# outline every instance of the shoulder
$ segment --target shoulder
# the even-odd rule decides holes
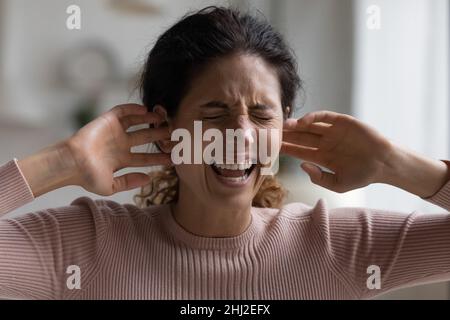
[[[298,223],[302,224],[307,223],[313,223],[322,224],[327,222],[328,208],[325,200],[321,198],[313,206],[299,202],[294,202],[285,204],[280,208],[254,208],[255,211],[260,219],[267,224],[294,224]]]
[[[142,209],[132,204],[121,204],[115,201],[108,199],[95,199],[85,196],[74,199],[69,205],[44,209],[8,218],[3,218],[1,223],[12,225],[19,229],[30,229],[35,230],[40,233],[53,231],[60,232],[67,231],[71,235],[73,230],[89,230],[99,236],[105,233],[109,227],[115,223],[124,225],[124,223],[133,224],[141,218],[152,219],[164,211],[164,206],[153,206]]]
[[[361,221],[378,219],[385,220],[390,220],[395,219],[402,220],[412,214],[403,212],[364,207],[329,207],[325,198],[319,198],[313,206],[298,202],[289,203],[284,205],[279,211],[279,215],[286,218],[297,220],[311,219],[321,224],[326,224],[332,221],[341,221],[346,224],[349,220]]]
[[[126,220],[124,219],[134,220],[143,217],[152,219],[165,211],[166,207],[165,205],[156,205],[145,208],[141,208],[133,204],[126,203],[122,204],[112,200],[104,198],[105,199],[94,199],[84,196],[76,199],[71,202],[70,206],[75,207],[83,208],[83,210],[87,210],[91,215],[104,219],[104,223],[117,219]]]
[[[256,210],[260,217],[266,224],[299,225],[317,228],[326,233],[329,233],[331,227],[341,227],[345,229],[360,228],[364,228],[376,221],[401,224],[407,215],[396,212],[359,207],[346,207],[330,208],[325,198],[320,198],[312,205],[299,202],[295,202],[284,204],[280,209],[270,208],[259,208]]]
[[[316,201],[315,205],[309,205],[304,203],[298,202],[294,202],[286,204],[280,209],[280,215],[286,219],[297,220],[307,220],[320,222],[324,222],[325,217],[329,214],[329,210],[325,199],[321,198]]]

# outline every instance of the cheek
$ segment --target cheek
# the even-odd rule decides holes
[[[180,180],[188,184],[198,184],[199,179],[203,179],[203,165],[185,164],[175,165],[175,169]]]
[[[178,175],[179,183],[185,186],[189,189],[198,194],[205,194],[208,189],[207,182],[205,178],[206,172],[205,173],[206,167],[203,165],[185,164],[181,164],[174,167]]]
[[[275,151],[277,156],[280,152],[282,142],[283,128],[283,121],[281,120],[277,122],[276,128],[277,132],[276,137],[273,137],[276,139],[277,143],[276,144],[277,148]]]
[[[271,158],[274,159],[279,155],[281,147],[282,139],[281,135],[282,133],[277,130],[278,133],[273,136],[270,137],[268,143],[268,147],[269,153]]]
[[[274,157],[278,156],[281,148],[282,140],[282,123],[277,123],[265,128],[260,128],[257,135],[263,135],[267,137],[262,140],[258,142],[258,146],[263,148],[267,151],[270,156]],[[263,129],[264,133],[260,131]]]

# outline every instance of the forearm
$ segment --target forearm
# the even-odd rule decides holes
[[[439,191],[444,185],[448,179],[449,172],[445,163],[439,160],[430,158],[422,155],[407,148],[392,143],[392,146],[389,151],[390,156],[387,158],[383,172],[381,182],[389,184],[402,189],[423,198],[430,197]]]
[[[34,196],[37,197],[53,190],[66,186],[76,184],[76,167],[69,149],[64,141],[48,147],[30,156],[18,160],[18,165],[29,185]]]

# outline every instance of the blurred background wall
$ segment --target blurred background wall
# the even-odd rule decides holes
[[[448,47],[449,9],[447,0],[285,0],[211,1],[188,0],[178,1],[156,0],[80,0],[76,1],[54,0],[0,0],[0,162],[5,163],[14,157],[20,158],[70,136],[83,122],[115,105],[128,102],[140,102],[135,86],[139,71],[157,36],[189,10],[196,10],[208,5],[229,4],[264,15],[284,34],[298,57],[300,74],[305,83],[304,93],[298,101],[297,117],[314,110],[325,109],[353,115],[374,127],[390,139],[436,159],[449,159],[449,154]],[[300,160],[282,159],[279,176],[290,193],[288,201],[299,201],[312,205],[320,198],[324,198],[330,207],[345,206],[361,206],[410,212],[416,210],[438,213],[441,209],[399,189],[378,184],[343,194],[337,194],[312,184],[298,167]],[[100,197],[73,186],[51,192],[12,212],[11,216],[50,207],[65,206],[79,196]],[[381,298],[449,299],[449,285],[444,283],[399,290]],[[81,30],[68,30],[66,8],[75,4],[81,8]],[[132,197],[138,189],[108,197],[121,203],[133,203]],[[380,10],[380,29],[374,29],[368,22],[373,14],[373,8]],[[149,168],[139,168],[135,170],[146,172]],[[130,171],[124,168],[119,174]],[[137,149],[147,150],[147,145]]]

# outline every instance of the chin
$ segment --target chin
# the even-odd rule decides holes
[[[216,203],[222,207],[220,208],[228,207],[231,209],[242,208],[246,208],[249,206],[251,206],[253,198],[253,194],[245,194],[239,193],[241,194],[231,195],[216,195],[215,200]]]

